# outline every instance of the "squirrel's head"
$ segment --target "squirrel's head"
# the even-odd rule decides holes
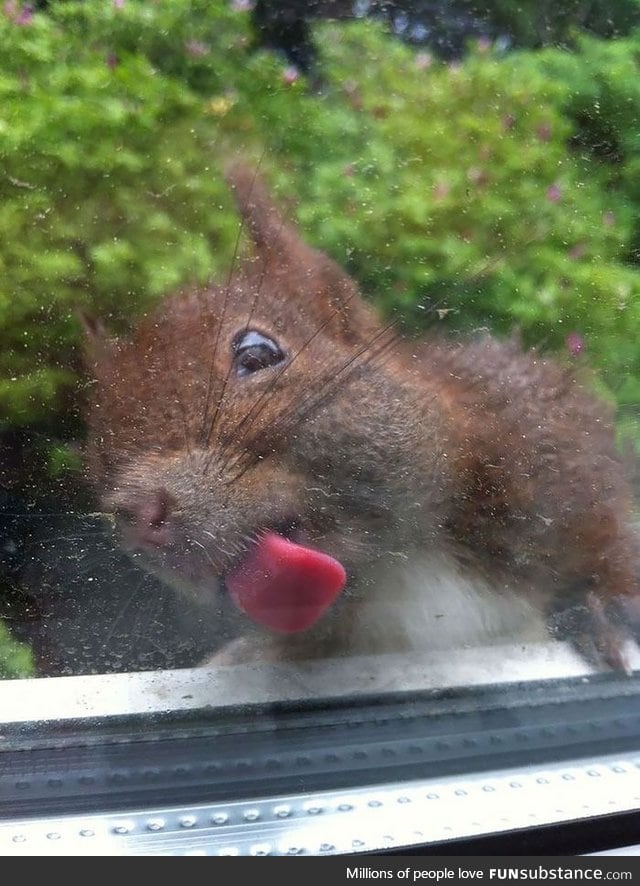
[[[344,569],[335,559],[327,564],[324,551],[348,565],[371,556],[371,539],[390,511],[374,478],[392,474],[386,453],[370,444],[386,425],[399,441],[407,424],[405,415],[395,417],[388,376],[378,371],[382,354],[394,338],[390,329],[381,325],[351,279],[332,259],[303,242],[294,227],[285,220],[254,173],[237,164],[227,174],[252,246],[251,255],[233,268],[226,283],[167,298],[155,313],[143,319],[129,339],[110,338],[99,324],[86,323],[87,359],[94,380],[89,418],[88,466],[105,508],[120,514],[130,546],[142,553],[160,571],[195,585],[210,584],[212,575],[228,577],[257,556],[258,570],[267,571],[265,557],[284,558],[285,569],[278,574],[278,586],[299,585],[299,571],[323,607],[344,581]],[[312,622],[321,609],[309,604]],[[257,621],[267,622],[256,610],[251,613]]]
[[[306,244],[278,210],[255,172],[237,163],[226,174],[241,214],[241,228],[252,240],[252,252],[232,269],[225,284],[187,291],[165,300],[154,313],[142,319],[130,339],[111,339],[100,322],[85,321],[85,353],[94,384],[95,405],[89,421],[99,433],[104,466],[139,444],[165,450],[184,446],[188,439],[193,447],[208,447],[217,440],[272,450],[283,432],[289,433],[291,420],[301,421],[304,412],[311,413],[321,393],[326,399],[328,382],[345,377],[383,343],[379,321],[359,293],[357,285],[330,257]]]

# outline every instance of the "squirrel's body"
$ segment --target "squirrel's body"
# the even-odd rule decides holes
[[[541,639],[550,611],[576,606],[575,638],[584,651],[622,665],[620,632],[608,617],[609,604],[638,592],[639,545],[631,526],[631,489],[615,449],[611,415],[569,372],[548,359],[486,336],[473,341],[401,341],[377,320],[350,280],[331,260],[303,244],[250,175],[238,169],[232,177],[238,200],[256,246],[256,259],[240,268],[229,285],[169,298],[156,315],[142,322],[130,341],[114,341],[91,329],[89,351],[96,384],[95,404],[90,412],[90,469],[105,507],[125,515],[127,543],[173,584],[196,594],[219,595],[221,607],[231,599],[246,615],[246,638],[220,655],[220,660],[300,658],[425,648],[453,648],[500,639]],[[298,594],[307,615],[295,616]],[[270,606],[287,613],[272,617]]]

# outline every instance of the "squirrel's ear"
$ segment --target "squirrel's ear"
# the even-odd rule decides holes
[[[234,194],[240,212],[262,261],[261,273],[278,278],[281,291],[286,291],[289,298],[303,302],[305,310],[313,307],[320,321],[339,338],[349,342],[365,338],[378,326],[373,312],[362,299],[355,281],[330,257],[306,244],[300,237],[295,227],[287,223],[268,193],[257,173],[241,162],[237,162],[227,168],[226,177]]]
[[[230,186],[240,213],[247,226],[252,239],[259,251],[271,254],[286,256],[286,252],[292,232],[273,202],[257,173],[241,162],[235,162],[226,168],[225,177]]]
[[[76,314],[81,326],[83,334],[82,339],[82,347],[84,360],[87,365],[92,366],[112,353],[115,341],[110,336],[102,320],[89,314],[85,310],[78,309]]]

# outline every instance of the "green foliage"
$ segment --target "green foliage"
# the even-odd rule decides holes
[[[640,3],[636,0],[615,0],[605,3],[594,0],[525,0],[515,3],[511,0],[495,0],[485,8],[485,14],[494,27],[509,35],[516,45],[522,47],[534,47],[544,45],[568,45],[572,43],[578,31],[586,31],[602,37],[610,38],[624,35],[640,24]],[[472,10],[476,6],[472,1],[469,5]]]
[[[53,3],[22,26],[10,14],[0,15],[0,250],[0,419],[10,425],[48,424],[65,432],[62,417],[74,411],[80,374],[78,309],[94,311],[117,330],[165,293],[192,281],[229,273],[238,226],[220,170],[227,155],[239,151],[257,161],[280,194],[295,201],[299,222],[309,238],[352,271],[385,311],[401,310],[410,324],[438,323],[450,331],[488,325],[502,332],[517,326],[526,342],[565,352],[567,335],[584,344],[584,355],[600,370],[603,382],[626,407],[640,404],[640,278],[635,260],[639,249],[640,158],[638,34],[610,41],[576,38],[576,51],[522,51],[501,57],[477,48],[461,64],[445,65],[399,43],[372,22],[317,27],[325,86],[316,96],[274,56],[252,51],[248,16],[226,4],[91,0]],[[51,474],[64,470],[68,460],[55,446]]]
[[[388,309],[401,304],[415,319],[444,316],[450,329],[488,325],[502,331],[518,326],[526,342],[563,350],[568,334],[580,334],[591,360],[600,367],[608,385],[620,395],[640,377],[640,353],[635,342],[640,323],[640,275],[628,259],[638,205],[624,179],[614,183],[610,166],[594,153],[572,147],[580,131],[575,110],[576,101],[588,103],[589,77],[580,78],[581,67],[609,68],[609,57],[585,59],[557,51],[522,52],[499,58],[483,52],[470,53],[461,65],[434,64],[399,44],[388,44],[371,28],[334,29],[325,44],[333,76],[361,118],[367,146],[351,159],[346,182],[342,157],[320,159],[316,175],[306,174],[297,181],[305,227],[317,230],[319,240],[340,259],[348,251],[352,270]],[[553,60],[577,65],[572,80],[552,70]],[[627,48],[621,78],[630,77],[636,63]],[[326,225],[326,208],[330,188],[336,224]],[[638,121],[636,104],[626,112],[630,126]],[[626,88],[637,90],[637,75]],[[591,49],[602,45],[591,40],[584,47]]]
[[[225,58],[222,70],[208,64],[209,99],[222,89],[220,77],[242,67],[243,52],[229,43],[228,32],[233,22],[233,40],[243,42],[238,17],[224,10],[202,17],[201,29],[196,24],[206,4],[129,4],[121,9],[100,1],[51,5],[51,15],[36,15],[28,25],[19,26],[8,16],[0,16],[0,168],[0,325],[4,343],[0,359],[0,415],[13,424],[28,424],[65,406],[64,393],[74,383],[79,309],[94,309],[117,326],[161,294],[192,279],[202,280],[217,269],[235,233],[233,216],[219,209],[228,199],[218,172],[214,173],[216,128],[207,115],[203,99],[196,91],[202,65],[195,42],[204,30],[215,58]]]
[[[620,334],[616,342],[612,337],[602,338],[602,349],[610,352],[602,357],[605,366],[621,367],[613,382],[618,402],[623,406],[637,406],[640,401],[640,374],[638,370],[638,349],[634,341],[640,314],[640,302],[638,298],[637,267],[640,256],[640,91],[640,31],[636,31],[626,39],[606,42],[583,38],[579,42],[579,53],[573,54],[546,51],[540,56],[540,64],[547,76],[560,80],[566,84],[567,95],[564,108],[574,123],[574,149],[586,157],[588,168],[597,168],[603,178],[603,189],[606,194],[626,203],[630,210],[629,219],[630,227],[619,244],[621,257],[632,270],[631,286],[619,288],[621,298],[617,324]]]
[[[10,635],[4,623],[0,621],[0,679],[10,679],[34,676],[34,665],[31,652],[27,646],[14,640]]]

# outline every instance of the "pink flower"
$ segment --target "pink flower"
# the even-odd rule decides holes
[[[607,211],[603,213],[602,220],[603,224],[608,227],[614,226],[616,221],[615,214],[611,211]]]
[[[15,25],[24,26],[31,24],[34,16],[33,8],[30,4],[20,7],[15,0],[6,0],[3,9],[5,16],[11,20]]]
[[[488,177],[486,171],[480,168],[473,167],[467,170],[467,178],[470,183],[479,187],[486,185],[488,181]]]
[[[201,58],[209,54],[210,48],[206,43],[194,40],[186,43],[185,48],[189,55],[194,58]]]
[[[552,128],[550,123],[546,122],[539,125],[536,130],[536,133],[539,139],[544,142],[549,142],[552,136]]]
[[[113,8],[118,10],[123,8],[124,6],[124,0],[112,0],[113,6]]]
[[[484,54],[488,52],[491,46],[491,42],[489,38],[483,36],[478,39],[476,44],[478,52]]]
[[[18,15],[14,20],[17,25],[29,25],[33,20],[33,9],[29,6],[24,6],[21,10]]]
[[[232,0],[231,6],[234,11],[242,12],[251,11],[255,4],[252,0]]]
[[[435,184],[433,188],[433,196],[435,200],[441,200],[446,199],[450,192],[450,186],[445,182],[440,182]]]
[[[584,350],[584,339],[578,332],[572,331],[565,337],[565,344],[571,356],[576,357]]]
[[[555,203],[559,201],[562,196],[562,192],[560,186],[556,184],[553,184],[548,187],[546,194],[547,199],[551,202]]]
[[[432,64],[433,59],[430,53],[424,52],[418,52],[415,57],[415,64],[418,70],[424,70],[429,68]]]
[[[105,61],[106,65],[109,70],[114,70],[118,66],[119,62],[117,55],[113,52],[109,52],[106,57]]]
[[[573,260],[579,260],[584,256],[585,252],[585,247],[583,243],[578,243],[571,248],[568,253],[569,258]]]
[[[287,85],[293,85],[299,78],[299,73],[298,69],[294,66],[289,66],[283,70],[282,74],[282,78],[283,82]]]

